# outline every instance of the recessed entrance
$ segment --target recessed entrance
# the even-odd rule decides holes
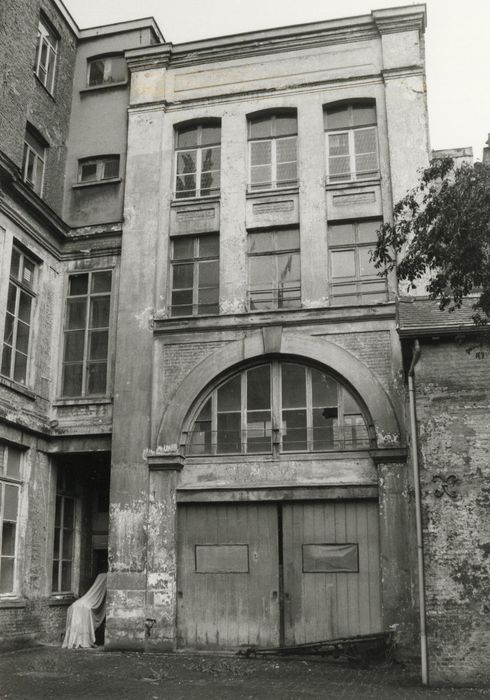
[[[178,535],[178,640],[181,647],[204,648],[234,648],[245,645],[266,646],[288,645],[382,631],[381,615],[379,559],[378,506],[375,500],[341,500],[337,501],[302,501],[286,503],[260,503],[188,504],[179,506]]]

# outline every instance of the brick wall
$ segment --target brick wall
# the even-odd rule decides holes
[[[0,75],[4,77],[0,89],[0,142],[2,150],[20,168],[22,164],[26,120],[33,124],[49,143],[46,162],[43,198],[57,213],[61,213],[63,179],[72,91],[73,74],[76,46],[76,39],[50,0],[2,0],[0,12]],[[36,78],[33,69],[35,57],[38,24],[41,8],[59,35],[56,75],[53,95],[52,96]]]
[[[490,577],[490,357],[488,345],[483,350],[483,355],[478,354],[478,349],[469,354],[465,351],[471,343],[444,342],[423,343],[421,357],[416,369],[417,407],[421,457],[421,485],[423,504],[424,547],[426,575],[429,670],[431,682],[484,682],[490,680],[490,603],[489,599]],[[458,479],[455,485],[446,480],[451,474]]]
[[[51,643],[61,643],[65,628],[67,605],[49,605],[48,600],[27,600],[24,608],[6,608],[0,609],[0,628],[2,632],[0,639],[0,649],[11,649],[17,646],[24,646],[39,641]]]

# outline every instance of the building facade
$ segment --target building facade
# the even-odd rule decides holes
[[[419,5],[375,11],[369,15],[175,45],[166,43],[152,19],[80,31],[61,4],[52,0],[29,14],[31,31],[13,68],[2,113],[0,333],[4,339],[0,383],[0,420],[4,495],[0,614],[7,644],[60,637],[66,606],[108,567],[106,649],[162,650],[272,646],[391,631],[402,654],[417,654],[418,612],[414,493],[411,465],[404,342],[399,339],[395,279],[379,277],[368,257],[381,222],[391,220],[393,204],[412,186],[429,156],[424,60],[425,8]],[[445,680],[436,655],[431,660],[434,680]],[[474,655],[473,677],[483,675]]]

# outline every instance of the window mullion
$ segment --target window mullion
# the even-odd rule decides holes
[[[355,148],[354,144],[355,144],[354,134],[355,130],[352,129],[348,131],[349,137],[349,147],[350,159],[351,175],[351,179],[357,179],[357,176],[355,164]]]
[[[217,390],[214,390],[211,397],[211,453],[216,455],[217,449]]]
[[[90,305],[91,297],[90,293],[92,277],[92,273],[88,273],[88,282],[86,306],[86,317],[84,333],[84,342],[82,362],[82,396],[87,396],[86,378],[87,374],[88,352],[88,343],[90,319]]]
[[[277,141],[274,137],[271,141],[271,170],[272,182],[271,184],[273,188],[277,188],[277,147],[276,143]]]
[[[202,154],[202,149],[197,147],[196,162],[196,197],[201,197],[201,176]]]
[[[192,297],[192,315],[198,315],[198,299],[199,277],[199,264],[198,260],[194,259],[193,264],[193,277],[192,284],[193,282]]]
[[[313,446],[313,419],[312,396],[311,373],[311,368],[306,368],[306,397],[307,437],[307,450],[312,452]]]
[[[240,429],[241,433],[240,437],[241,443],[241,453],[247,453],[248,434],[247,425],[248,425],[247,414],[247,371],[243,371],[241,374],[241,412]]]

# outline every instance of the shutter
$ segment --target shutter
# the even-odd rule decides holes
[[[328,164],[329,180],[351,179],[348,132],[339,132],[337,133],[332,133],[328,135]]]
[[[365,177],[378,171],[376,127],[365,128],[354,131],[355,168],[357,177]]]
[[[271,153],[271,141],[257,141],[250,143],[251,175],[251,186],[270,187],[272,182]]]

